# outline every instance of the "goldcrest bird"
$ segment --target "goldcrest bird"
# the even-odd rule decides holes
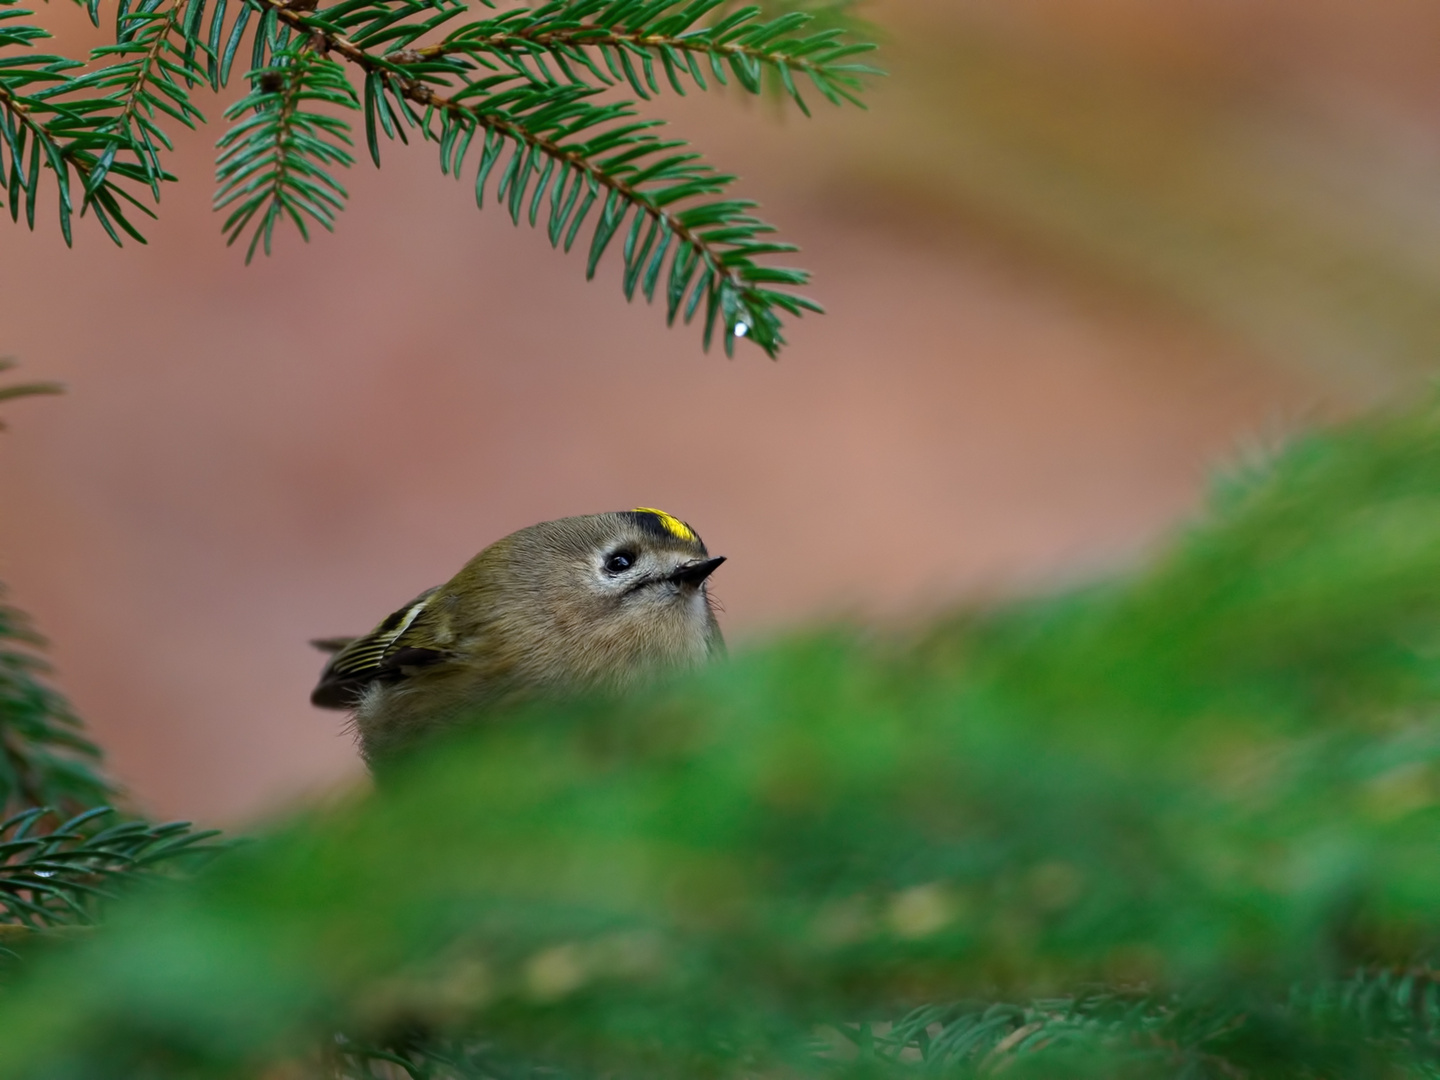
[[[319,707],[353,710],[362,755],[372,766],[423,736],[491,706],[538,694],[565,694],[592,688],[623,688],[657,669],[696,665],[725,649],[706,583],[725,557],[712,557],[692,527],[664,511],[640,507],[632,511],[569,517],[524,528],[485,548],[446,583],[429,590],[382,621],[370,634],[354,639],[320,639],[312,644],[333,653],[310,699]]]

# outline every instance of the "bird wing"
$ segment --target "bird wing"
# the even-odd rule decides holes
[[[311,639],[309,643],[318,650],[332,655],[342,650],[357,639],[353,636],[339,636],[335,637]]]
[[[402,667],[422,666],[444,659],[449,653],[435,645],[436,615],[429,607],[430,600],[440,589],[436,587],[428,590],[386,618],[370,633],[349,641],[336,651],[326,666],[311,696],[312,703],[319,707],[343,709],[353,707],[364,688],[376,680],[400,675]],[[325,646],[338,643],[341,639],[326,639]]]

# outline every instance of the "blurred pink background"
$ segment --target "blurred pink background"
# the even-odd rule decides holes
[[[19,378],[64,380],[68,396],[9,405],[0,448],[0,578],[51,639],[58,677],[142,806],[158,814],[234,824],[361,774],[341,717],[306,703],[321,662],[308,637],[361,631],[499,536],[541,518],[651,504],[683,516],[729,561],[713,582],[734,645],[838,612],[893,618],[1124,567],[1197,507],[1207,473],[1245,447],[1403,384],[1429,360],[1440,282],[1440,180],[1434,9],[1397,0],[1380,11],[1341,4],[878,0],[863,10],[887,38],[870,112],[818,108],[816,121],[737,95],[663,100],[661,109],[796,242],[829,314],[793,323],[779,363],[743,345],[734,361],[700,352],[697,332],[665,329],[662,311],[623,303],[613,265],[587,286],[582,265],[493,209],[477,214],[469,184],[440,178],[430,146],[388,144],[381,171],[362,161],[343,178],[353,198],[334,235],[281,238],[276,255],[246,268],[209,209],[220,104],[199,95],[212,126],[182,135],[151,244],[117,250],[87,221],[66,251],[48,208],[35,234],[5,222],[0,277],[0,351],[22,360]],[[43,12],[67,25],[59,45],[76,51],[101,39],[67,4]]]

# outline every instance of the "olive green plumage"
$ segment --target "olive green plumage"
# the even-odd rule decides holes
[[[362,754],[371,764],[407,746],[418,737],[487,706],[537,694],[626,685],[656,669],[696,665],[725,647],[707,591],[707,577],[724,559],[710,557],[698,535],[680,520],[659,510],[642,510],[581,516],[541,523],[518,531],[482,550],[447,583],[423,593],[362,638],[315,641],[321,649],[335,650],[311,697],[318,707],[353,709]]]

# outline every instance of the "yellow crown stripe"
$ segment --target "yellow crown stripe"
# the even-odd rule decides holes
[[[698,542],[699,538],[683,521],[664,511],[647,507],[637,507],[633,512],[651,514],[658,518],[667,532],[682,540],[689,542]]]

